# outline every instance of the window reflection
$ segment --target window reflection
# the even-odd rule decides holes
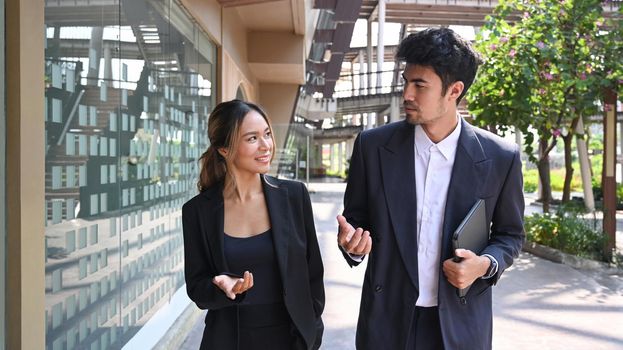
[[[46,342],[49,349],[101,349],[122,347],[183,284],[183,242],[181,232],[181,205],[196,192],[197,159],[207,146],[206,119],[214,103],[215,47],[173,1],[113,0],[56,0],[46,2],[45,116],[46,132],[46,212]]]

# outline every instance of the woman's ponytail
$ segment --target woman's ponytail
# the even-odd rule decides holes
[[[199,160],[201,168],[199,178],[197,185],[199,191],[201,192],[224,179],[227,169],[225,159],[220,155],[215,147],[212,144],[201,156]]]

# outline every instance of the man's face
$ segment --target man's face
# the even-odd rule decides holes
[[[450,117],[455,118],[456,102],[456,98],[452,99],[449,95],[452,89],[452,86],[448,88],[447,93],[442,91],[442,82],[439,76],[435,72],[432,67],[419,65],[407,64],[403,74],[404,85],[403,96],[403,100],[407,122],[414,124],[432,124],[445,117]]]

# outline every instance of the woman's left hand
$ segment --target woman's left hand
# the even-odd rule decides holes
[[[237,278],[226,275],[219,275],[214,277],[213,283],[221,289],[226,295],[226,296],[232,300],[235,300],[236,294],[240,294],[245,292],[253,286],[253,275],[249,271],[245,271],[243,278]]]

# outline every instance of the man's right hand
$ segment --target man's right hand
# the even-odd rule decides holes
[[[369,231],[365,231],[361,228],[355,229],[352,225],[347,222],[345,217],[338,214],[337,219],[339,226],[338,243],[344,251],[352,255],[364,256],[370,253],[372,246],[372,241]]]

